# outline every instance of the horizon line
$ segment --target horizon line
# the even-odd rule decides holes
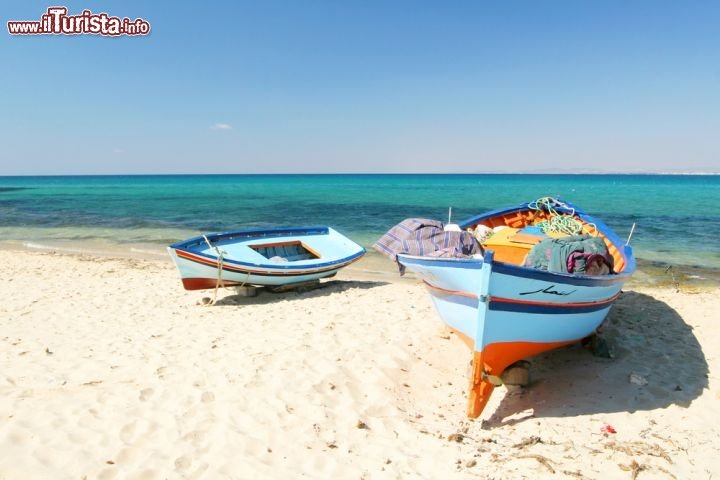
[[[315,175],[319,176],[342,175],[367,175],[371,176],[388,175],[488,175],[571,175],[575,176],[582,175],[636,175],[659,176],[720,176],[720,171],[597,171],[560,171],[487,171],[465,172],[303,172],[262,172],[240,173],[67,173],[33,174],[0,174],[0,178],[35,177],[88,177],[153,176],[306,176]]]

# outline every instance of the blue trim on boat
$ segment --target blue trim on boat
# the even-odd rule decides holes
[[[561,304],[554,306],[546,304],[518,303],[495,301],[490,300],[488,309],[492,311],[500,311],[539,314],[571,314],[588,313],[598,311],[609,308],[613,302],[568,307]]]
[[[279,228],[235,231],[216,233],[206,235],[209,241],[216,241],[231,240],[241,238],[258,238],[277,237],[297,235],[323,235],[329,233],[329,227],[325,226],[313,226],[311,227],[289,228]],[[201,245],[206,245],[205,240],[201,235],[169,245],[171,248],[180,249],[195,253],[190,247],[196,244]]]
[[[567,274],[536,269],[528,267],[523,267],[501,262],[493,262],[493,272],[512,276],[555,283],[580,286],[606,286],[624,282],[630,277],[631,272],[616,274],[597,276],[579,275]]]

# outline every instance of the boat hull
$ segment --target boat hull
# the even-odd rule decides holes
[[[606,278],[599,278],[593,283],[590,278],[581,279],[551,274],[533,278],[535,272],[524,269],[508,272],[503,265],[493,261],[491,252],[482,259],[472,260],[434,259],[427,257],[398,256],[400,263],[423,279],[438,314],[447,325],[462,336],[474,352],[468,415],[474,418],[479,415],[487,402],[495,385],[491,377],[500,377],[508,366],[522,359],[578,341],[590,335],[601,325],[622,288],[625,278],[617,277],[608,282]]]
[[[426,285],[438,314],[447,325],[459,334],[473,351],[468,408],[468,416],[479,417],[495,386],[501,383],[501,375],[507,367],[520,360],[558,347],[576,342],[594,333],[603,322],[626,281],[634,272],[634,259],[631,248],[625,245],[602,223],[585,216],[594,222],[601,234],[611,242],[625,266],[625,272],[609,275],[584,275],[549,272],[494,260],[494,251],[488,250],[482,258],[439,258],[398,254],[398,260],[406,269],[415,273]]]

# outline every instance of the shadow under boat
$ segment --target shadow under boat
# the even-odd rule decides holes
[[[260,305],[299,297],[304,298],[312,298],[326,296],[342,292],[353,289],[368,289],[388,285],[390,282],[376,281],[362,281],[330,280],[320,282],[314,285],[308,286],[300,285],[296,288],[290,289],[283,291],[273,292],[269,287],[257,287],[255,296],[250,297],[238,294],[231,294],[218,299],[214,305],[217,306]],[[223,292],[222,288],[219,292]]]
[[[626,292],[617,300],[610,313],[602,336],[608,342],[613,358],[594,357],[589,348],[576,344],[541,354],[531,359],[530,382],[527,388],[508,392],[492,415],[485,423],[486,428],[494,428],[519,423],[530,418],[547,417],[569,417],[602,413],[646,411],[677,405],[687,407],[708,387],[708,365],[700,344],[691,327],[671,306],[648,295],[632,291]]]

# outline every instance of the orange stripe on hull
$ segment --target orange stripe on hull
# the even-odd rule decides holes
[[[478,351],[473,352],[472,371],[470,379],[470,385],[468,401],[468,417],[477,418],[482,412],[487,403],[494,388],[493,384],[487,379],[487,375],[500,376],[508,366],[522,359],[536,355],[543,352],[574,343],[578,340],[570,341],[541,343],[525,342],[504,342],[487,345],[482,352]]]

